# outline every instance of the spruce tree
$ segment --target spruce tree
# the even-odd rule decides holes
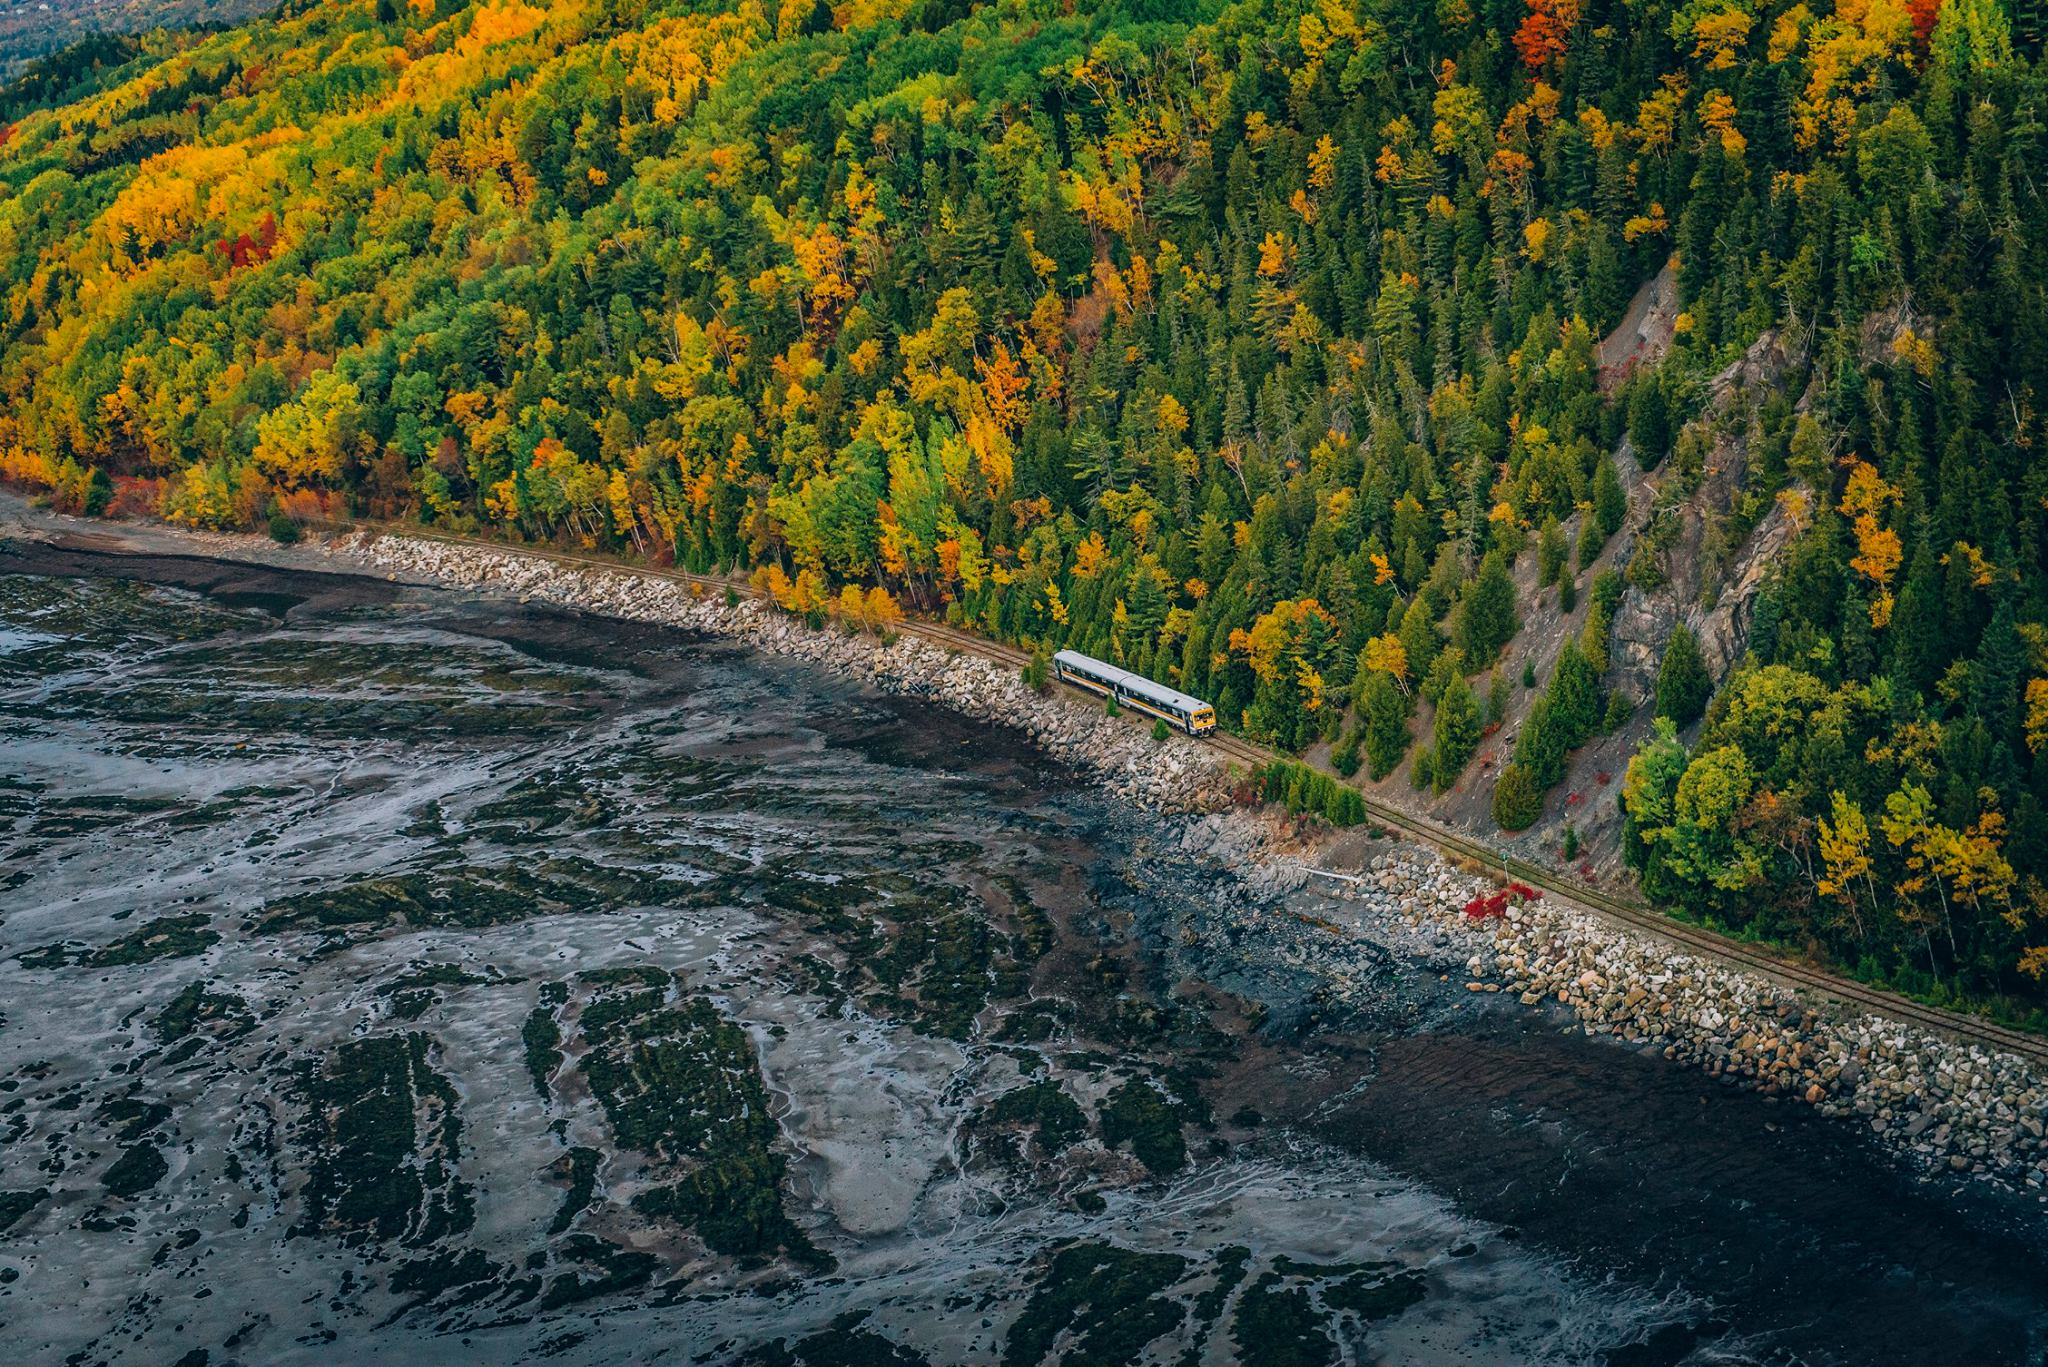
[[[1622,485],[1612,460],[1604,456],[1599,459],[1595,474],[1593,493],[1594,508],[1591,515],[1600,529],[1603,540],[1618,531],[1626,519],[1628,505],[1626,492]]]
[[[1548,693],[1553,724],[1557,727],[1559,742],[1568,751],[1581,745],[1595,733],[1601,718],[1597,677],[1575,639],[1568,639],[1561,649]]]
[[[1514,585],[1504,556],[1497,549],[1484,557],[1477,575],[1458,606],[1455,635],[1458,644],[1464,649],[1468,667],[1481,668],[1489,666],[1520,627],[1516,613]]]
[[[1407,704],[1390,678],[1385,673],[1373,673],[1366,678],[1360,711],[1364,747],[1370,774],[1374,780],[1382,779],[1398,766],[1409,745]]]
[[[1504,724],[1510,705],[1510,695],[1509,686],[1503,673],[1497,666],[1490,675],[1487,696],[1486,723],[1490,728]]]
[[[1538,547],[1539,586],[1547,588],[1558,581],[1569,550],[1563,531],[1553,514],[1545,519],[1540,533]]]
[[[1515,832],[1527,829],[1541,817],[1543,802],[1542,793],[1529,770],[1519,763],[1511,763],[1502,772],[1495,784],[1492,806],[1492,818],[1503,831]]]
[[[1656,715],[1671,718],[1681,729],[1690,725],[1702,716],[1713,688],[1696,635],[1688,625],[1679,622],[1669,640],[1656,681]]]
[[[1434,759],[1432,778],[1435,791],[1440,794],[1453,785],[1478,746],[1482,735],[1482,726],[1478,703],[1465,679],[1454,675],[1437,705],[1433,733]]]
[[[1670,428],[1668,407],[1659,376],[1653,372],[1639,377],[1631,389],[1627,415],[1627,428],[1635,460],[1644,471],[1652,470],[1665,459],[1670,443]]]

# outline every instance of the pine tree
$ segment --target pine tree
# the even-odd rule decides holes
[[[1640,376],[1632,386],[1627,411],[1627,429],[1635,459],[1643,470],[1653,470],[1666,457],[1670,443],[1670,424],[1666,398],[1658,374],[1651,373]]]
[[[1889,630],[1892,657],[1891,672],[1896,684],[1925,696],[1930,693],[1939,670],[1942,653],[1940,613],[1941,582],[1935,558],[1924,538],[1916,547],[1906,581],[1898,595]],[[1765,658],[1756,643],[1761,606],[1752,624],[1752,649]]]
[[[1338,744],[1331,750],[1331,766],[1341,775],[1348,778],[1355,774],[1360,766],[1360,748],[1362,741],[1362,726],[1353,726],[1347,730]]]
[[[1536,700],[1518,736],[1515,749],[1515,762],[1525,768],[1538,788],[1546,790],[1561,780],[1566,770],[1567,748],[1554,718],[1551,698],[1547,693]]]
[[[2026,648],[2017,631],[2015,611],[2010,596],[2002,598],[1983,634],[1976,658],[1970,669],[1970,704],[1995,741],[2005,741],[2018,735],[2020,677],[2026,660]]]
[[[1713,687],[1696,635],[1688,625],[1679,622],[1669,640],[1656,681],[1656,715],[1670,718],[1681,728],[1689,726],[1703,715]]]

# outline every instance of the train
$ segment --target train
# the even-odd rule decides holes
[[[1062,681],[1115,700],[1118,704],[1154,716],[1192,736],[1200,736],[1216,729],[1215,709],[1203,700],[1164,686],[1142,676],[1072,650],[1061,650],[1053,656],[1054,673]]]

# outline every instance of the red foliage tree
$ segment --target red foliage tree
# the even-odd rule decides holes
[[[1562,60],[1568,49],[1571,32],[1578,22],[1581,13],[1579,0],[1527,0],[1529,11],[1514,35],[1513,44],[1531,74],[1539,72],[1553,60]]]
[[[223,238],[215,243],[215,249],[227,258],[231,269],[240,269],[269,260],[274,252],[278,238],[278,230],[274,213],[266,213],[254,235],[244,232],[232,241]]]
[[[1917,52],[1923,55],[1928,51],[1930,38],[1936,23],[1941,0],[1906,0],[1906,8],[1911,19],[1914,35],[1914,45]]]

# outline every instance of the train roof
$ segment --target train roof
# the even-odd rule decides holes
[[[1163,685],[1136,673],[1072,650],[1060,650],[1054,657],[1055,661],[1063,664],[1085,666],[1092,672],[1154,702],[1170,704],[1190,713],[1210,707],[1206,701]]]

